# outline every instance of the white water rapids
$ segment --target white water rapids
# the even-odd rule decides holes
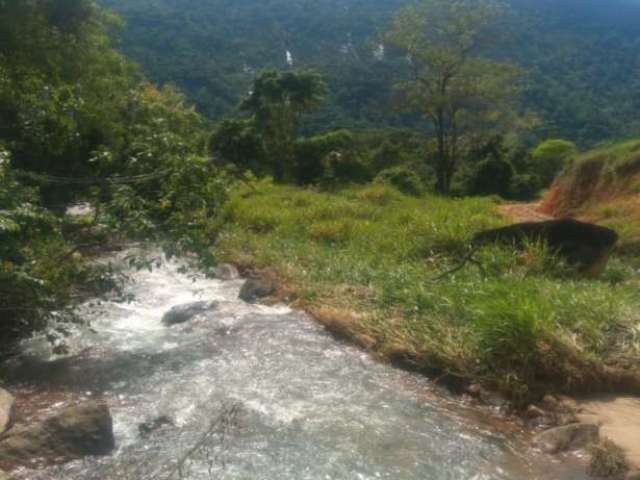
[[[17,477],[33,480],[134,480],[181,478],[192,480],[229,479],[302,480],[359,479],[481,480],[508,479],[551,479],[574,480],[585,478],[577,466],[561,463],[531,451],[522,435],[499,433],[482,413],[439,391],[428,379],[375,362],[362,351],[335,340],[308,316],[283,306],[269,307],[247,304],[237,299],[241,281],[226,282],[184,275],[176,262],[166,262],[152,271],[132,272],[126,289],[132,301],[91,301],[79,308],[79,312],[90,324],[79,329],[70,340],[70,355],[52,358],[48,344],[35,338],[25,347],[30,359],[16,370],[14,383],[32,391],[62,392],[60,403],[86,397],[102,397],[111,409],[118,448],[112,456],[74,462],[58,467],[17,471]],[[217,301],[216,309],[187,323],[166,328],[160,319],[171,307],[200,300]],[[147,436],[140,435],[139,424],[160,417],[167,417],[175,426],[165,426]],[[182,469],[175,467],[182,458]]]

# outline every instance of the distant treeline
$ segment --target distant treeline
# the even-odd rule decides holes
[[[328,127],[359,128],[414,125],[418,118],[394,112],[393,84],[405,66],[404,60],[383,44],[381,34],[399,7],[413,2],[406,0],[327,0],[320,2],[295,0],[99,0],[102,4],[120,13],[127,21],[121,48],[134,59],[141,62],[149,76],[159,83],[174,82],[184,90],[204,114],[216,120],[232,111],[249,88],[257,72],[265,68],[288,68],[288,57],[297,68],[315,67],[327,76],[332,98],[307,121],[307,130],[320,130]],[[639,131],[638,112],[640,108],[640,56],[640,4],[626,0],[511,0],[512,14],[500,28],[500,46],[492,54],[522,65],[529,73],[524,105],[544,119],[535,134],[536,138],[563,137],[585,146],[607,139],[631,136]]]

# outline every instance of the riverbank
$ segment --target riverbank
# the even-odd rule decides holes
[[[636,394],[640,392],[640,375],[636,370],[639,347],[636,333],[640,303],[634,285],[638,274],[625,266],[624,259],[615,257],[601,280],[577,279],[535,244],[522,253],[493,247],[482,250],[477,257],[483,267],[481,271],[472,265],[437,282],[433,278],[455,265],[465,253],[467,243],[475,231],[508,223],[491,199],[445,199],[433,196],[412,198],[382,186],[372,186],[330,194],[262,183],[255,188],[236,191],[224,211],[228,221],[216,245],[221,258],[249,271],[266,270],[280,281],[279,296],[308,311],[332,331],[353,341],[380,358],[407,365],[430,374],[483,385],[506,396],[514,405],[523,407],[551,392],[577,394],[616,391]]]

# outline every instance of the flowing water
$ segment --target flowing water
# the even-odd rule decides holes
[[[14,372],[14,387],[30,393],[32,398],[58,399],[54,407],[83,398],[103,398],[111,408],[118,447],[112,456],[69,463],[63,466],[17,471],[18,477],[36,480],[147,479],[267,479],[271,480],[388,479],[584,479],[579,466],[555,461],[530,450],[523,434],[497,429],[488,416],[442,393],[425,378],[375,362],[359,350],[335,340],[305,314],[283,307],[249,305],[237,299],[241,281],[226,282],[185,275],[176,263],[164,262],[159,268],[132,273],[126,288],[130,301],[92,301],[80,307],[79,314],[91,323],[81,328],[69,339],[70,353],[64,357],[51,357],[49,344],[36,338],[25,347],[29,356]],[[190,322],[168,328],[161,323],[162,315],[173,306],[201,300],[217,301],[216,308]],[[161,417],[172,422],[147,435],[141,435],[139,424]]]

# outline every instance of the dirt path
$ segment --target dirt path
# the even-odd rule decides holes
[[[632,469],[640,470],[640,397],[625,397],[612,395],[578,400],[578,405],[581,413],[577,416],[584,421],[595,421],[601,426],[600,435],[612,441],[624,450],[628,461]]]
[[[530,203],[512,203],[501,205],[499,207],[499,212],[506,217],[518,222],[541,221],[553,219],[552,217],[539,211],[541,202],[532,202]]]

